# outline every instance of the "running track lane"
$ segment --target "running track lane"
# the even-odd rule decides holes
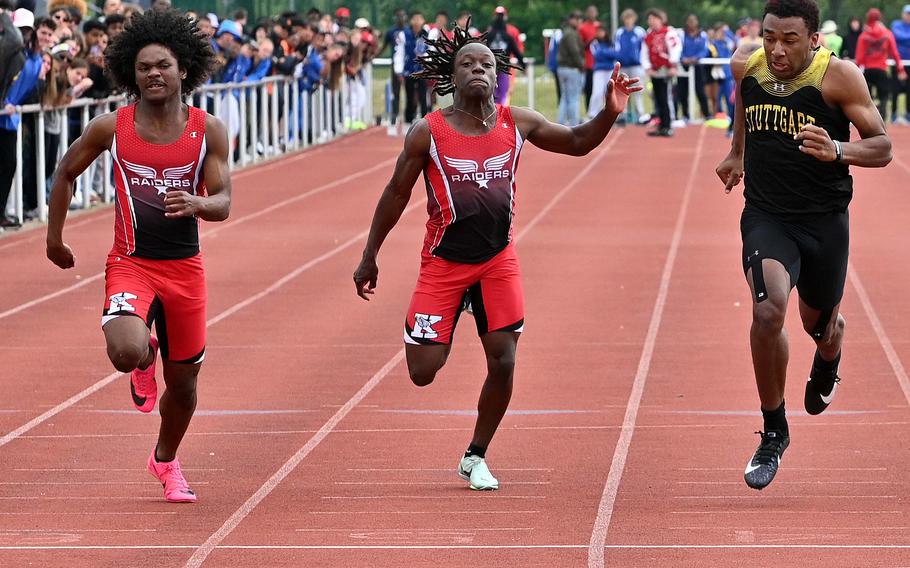
[[[453,358],[440,381],[428,391],[407,386],[406,378],[400,373],[394,383],[391,376],[341,424],[341,430],[329,437],[230,538],[260,537],[238,544],[225,543],[228,547],[264,544],[293,544],[288,538],[276,543],[269,529],[300,521],[294,532],[300,539],[307,538],[317,546],[351,546],[350,542],[370,542],[372,546],[403,546],[411,548],[379,551],[383,563],[402,559],[442,559],[437,565],[452,557],[489,560],[488,565],[514,565],[516,561],[542,565],[583,564],[587,549],[585,528],[591,525],[613,452],[614,433],[622,418],[654,300],[683,186],[677,179],[668,180],[665,172],[646,172],[633,178],[653,193],[631,193],[644,198],[627,204],[622,200],[610,203],[616,212],[594,210],[583,187],[576,189],[526,238],[522,251],[528,295],[529,332],[523,338],[514,407],[519,413],[506,419],[505,429],[491,452],[491,463],[505,484],[500,494],[478,495],[465,492],[460,480],[451,481],[451,469],[469,434],[472,418],[461,413],[473,406],[482,372],[470,320],[463,324]],[[125,409],[124,394],[107,389],[92,397],[93,406],[62,413],[55,424],[36,429],[35,435],[0,450],[8,454],[12,450],[27,449],[27,458],[43,460],[32,467],[50,469],[63,464],[89,466],[114,462],[121,467],[105,472],[91,471],[91,466],[66,474],[54,471],[14,471],[8,478],[48,485],[40,488],[45,500],[34,499],[28,506],[14,508],[1,517],[12,522],[6,527],[19,530],[6,534],[11,541],[44,545],[70,543],[132,544],[139,540],[149,545],[161,542],[188,548],[160,550],[153,555],[141,550],[27,551],[28,559],[67,559],[68,564],[98,565],[106,562],[115,563],[133,557],[137,563],[186,558],[199,543],[198,534],[205,534],[237,507],[231,502],[215,511],[220,502],[238,498],[237,493],[248,495],[264,478],[243,484],[243,476],[266,476],[316,430],[337,407],[313,418],[320,410],[314,407],[303,408],[300,416],[279,414],[220,416],[200,415],[194,423],[185,451],[197,461],[189,479],[197,479],[203,502],[187,511],[158,503],[158,490],[148,486],[140,462],[151,438],[148,417],[92,411]],[[330,398],[326,393],[349,378],[330,366],[337,357],[324,356],[307,362],[301,351],[325,349],[311,338],[278,333],[268,324],[274,311],[291,320],[298,311],[293,307],[296,293],[289,298],[268,298],[256,308],[238,313],[223,333],[233,341],[222,343],[219,368],[214,368],[215,354],[205,369],[206,377],[226,376],[236,383],[202,395],[203,404],[210,400],[212,413],[229,406],[247,408],[258,406],[264,410],[292,407],[287,398],[301,391],[295,382],[309,382],[306,397]],[[373,331],[366,342],[328,327],[332,346],[349,357],[363,358],[373,351],[386,351],[367,371],[372,374],[399,346],[400,318],[412,283],[416,253],[414,244],[420,236],[418,215],[407,220],[414,233],[409,235],[400,229],[393,235],[396,246],[385,251],[380,293],[384,299],[358,312],[352,323]],[[362,558],[376,566],[376,550],[283,550],[233,548],[216,550],[209,565],[223,565],[243,558],[270,564],[299,565],[299,558],[327,559]],[[327,492],[319,497],[372,496],[376,495],[327,493],[332,490],[375,490],[363,487],[364,481],[379,486],[387,476],[396,487],[404,475],[414,477],[414,487],[402,488],[397,493],[414,496],[413,503],[424,507],[424,512],[411,511],[412,515],[386,513],[373,499],[319,499],[322,509],[308,508],[315,484]],[[740,549],[721,549],[688,550],[649,549],[638,553],[702,559],[725,565],[744,554]],[[340,279],[338,295],[306,287],[312,301],[323,306],[341,306],[350,293],[348,280]],[[641,138],[640,146],[631,147],[620,163],[603,162],[611,171],[598,172],[595,191],[604,191],[603,179],[614,179],[623,165],[627,165],[642,148],[654,148]],[[566,256],[561,242],[567,240],[584,249],[586,258],[603,251],[616,261],[600,267]],[[426,463],[415,463],[411,472],[396,472],[400,458],[384,446],[391,442],[405,446]],[[553,470],[551,463],[561,464],[581,481],[581,486],[560,489],[569,495],[558,500],[549,481],[564,482],[563,469]],[[529,220],[539,206],[530,183],[522,184],[521,219]],[[534,181],[533,187],[560,180],[546,177],[550,172],[533,170],[526,154],[521,179]],[[603,341],[590,341],[590,313],[610,313],[605,330],[596,328]],[[730,240],[735,246],[732,259],[739,255],[735,225],[738,206],[732,206],[734,235],[731,240],[728,225],[713,232],[711,236]],[[732,380],[724,382],[745,401],[741,408],[752,409],[753,390]],[[640,474],[635,465],[635,450],[643,430],[637,433],[623,488]],[[444,503],[415,497],[437,495],[440,487],[450,487],[456,497]],[[350,259],[313,276],[328,274],[328,282],[336,271],[349,273],[356,259]],[[40,520],[49,532],[27,532],[20,522],[27,517]],[[79,493],[71,500],[76,506],[68,509],[52,498],[62,490]],[[590,392],[592,360],[598,362],[599,377],[604,391]],[[104,489],[106,485],[92,485],[88,483],[107,484],[119,490],[108,499],[82,500]],[[581,412],[578,392],[582,392],[602,413]],[[352,379],[335,392],[339,405],[350,397]],[[459,509],[448,505],[470,503],[469,499],[486,499],[483,513],[475,506]],[[686,256],[682,253],[673,286],[691,286],[689,279],[679,280]],[[608,554],[626,553],[627,543],[608,543]],[[545,499],[496,499],[496,495],[533,496],[537,490]],[[417,546],[474,546],[473,550],[446,548],[428,550],[412,548]],[[238,341],[248,327],[260,333],[251,342]],[[576,524],[581,527],[561,544],[553,542]],[[89,481],[75,488],[50,485],[68,481]],[[358,502],[371,513],[358,514],[346,501]],[[431,524],[444,508],[448,526]],[[600,442],[603,446],[596,455],[578,456],[578,448],[587,453]],[[654,213],[655,196],[668,197],[660,206],[667,210]],[[312,379],[294,366],[296,362],[315,370]],[[465,525],[464,517],[481,518],[482,524],[472,527]],[[80,520],[79,532],[64,523],[77,515]],[[874,303],[879,288],[864,278]],[[248,369],[253,378],[234,378],[238,368]],[[275,390],[262,379],[267,374],[283,388]],[[250,402],[250,384],[261,393],[259,400]],[[589,218],[602,216],[600,230],[594,230]],[[737,453],[735,477],[738,482],[743,460]],[[602,301],[581,307],[580,296]],[[567,235],[566,222],[577,223],[579,228]],[[7,495],[18,495],[23,486],[11,486]],[[648,231],[642,222],[653,221],[659,228]],[[39,507],[44,516],[33,516],[28,507]],[[552,548],[531,548],[535,539]],[[209,250],[210,276],[216,271],[211,266],[215,250]],[[391,394],[393,405],[389,408],[371,405],[386,403]],[[399,305],[389,306],[389,296],[398,296]],[[111,518],[120,522],[118,529],[109,529]],[[717,184],[709,176],[704,184],[707,189]],[[295,491],[281,492],[296,479]],[[323,502],[338,503],[337,510],[330,510]],[[670,154],[684,159],[677,145]],[[880,549],[866,549],[860,554],[881,553]],[[91,504],[92,515],[78,511]],[[646,392],[643,418],[650,407]],[[740,280],[733,280],[732,292],[742,285]],[[706,158],[711,163],[701,167],[709,172],[715,160]],[[717,422],[717,417],[707,415],[702,421]],[[711,216],[706,223],[717,225],[720,220]],[[555,411],[575,410],[573,414],[545,413]],[[384,531],[400,517],[408,519]],[[634,526],[643,526],[641,518],[632,518]],[[712,258],[705,264],[724,268]],[[397,501],[383,499],[382,505],[395,505]],[[339,470],[352,477],[338,480]],[[735,261],[728,267],[739,277]],[[744,451],[747,456],[753,445],[750,439]],[[317,325],[326,319],[320,316],[310,323]],[[535,501],[542,506],[519,508]],[[367,428],[351,428],[360,420]],[[369,377],[365,373],[357,378],[360,384]],[[870,477],[882,468],[868,468]],[[611,527],[610,539],[615,538],[616,524]],[[350,322],[350,318],[336,317],[334,321]],[[665,326],[670,326],[671,315],[668,310]],[[214,352],[217,326],[212,330]],[[629,354],[619,356],[626,343]],[[566,274],[564,278],[554,279],[553,273]],[[611,286],[610,278],[620,282],[618,287]],[[284,358],[276,367],[275,354]],[[472,544],[450,544],[471,539]],[[691,137],[684,139],[694,145],[694,131]],[[654,369],[659,365],[659,345]],[[723,148],[724,140],[719,140],[716,148]],[[622,514],[623,508],[617,505],[617,516]],[[90,436],[86,438],[68,438],[73,435]],[[175,534],[172,527],[179,526],[182,530]],[[540,166],[545,166],[544,160],[534,160]],[[627,277],[618,281],[616,272]],[[519,548],[492,548],[512,545]],[[858,552],[848,547],[846,554]],[[629,245],[642,248],[629,251]],[[297,437],[285,443],[282,438]],[[273,310],[273,303],[284,307]],[[415,530],[414,523],[420,523],[420,530]],[[604,364],[605,355],[613,359]],[[640,144],[634,140],[623,145]],[[708,458],[716,460],[717,451]],[[735,329],[723,337],[735,335]],[[854,262],[862,260],[855,253]],[[584,338],[589,341],[566,341]],[[529,390],[523,393],[522,382]],[[814,557],[818,550],[809,549]],[[898,351],[903,346],[896,340]],[[547,438],[546,432],[557,433]],[[558,301],[567,296],[570,301]]]
[[[904,497],[908,456],[902,442],[910,432],[906,375],[900,360],[910,338],[904,316],[909,307],[899,287],[908,279],[907,253],[896,246],[896,233],[906,230],[897,213],[910,204],[901,184],[908,172],[893,166],[884,170],[855,170],[857,195],[853,208],[853,249],[851,270],[842,309],[847,320],[847,340],[837,400],[822,417],[808,417],[802,410],[803,391],[814,348],[798,322],[796,301],[791,302],[788,327],[792,344],[787,398],[792,440],[775,483],[761,492],[748,489],[741,474],[759,439],[750,433],[761,428],[748,345],[750,301],[739,267],[738,216],[742,205],[739,196],[725,197],[707,167],[700,176],[681,246],[677,269],[658,340],[635,436],[607,540],[606,564],[613,566],[698,565],[703,566],[784,564],[805,567],[903,565],[908,557],[910,509]],[[894,141],[899,154],[908,141],[906,135]],[[710,163],[716,163],[724,154],[715,152]]]

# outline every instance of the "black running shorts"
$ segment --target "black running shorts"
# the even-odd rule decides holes
[[[743,269],[747,273],[752,264],[766,258],[774,259],[783,264],[791,277],[791,286],[796,286],[801,300],[816,310],[830,309],[839,304],[843,296],[848,260],[849,238],[849,215],[846,211],[817,215],[796,219],[784,220],[747,204],[741,216],[741,230],[743,245]]]

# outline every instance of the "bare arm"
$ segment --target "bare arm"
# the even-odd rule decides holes
[[[169,190],[165,198],[165,216],[171,218],[196,216],[201,219],[212,222],[223,221],[229,217],[231,202],[231,185],[228,161],[229,157],[229,147],[226,127],[221,121],[210,115],[206,115],[206,155],[202,166],[206,185],[206,195],[193,195],[178,189]]]
[[[538,112],[528,109],[517,107],[512,108],[513,116],[524,137],[533,144],[547,151],[577,156],[586,155],[595,148],[604,140],[618,116],[624,109],[630,94],[641,90],[638,77],[630,78],[620,73],[620,66],[617,62],[608,85],[605,106],[593,119],[575,127],[569,127],[551,122]]]
[[[71,249],[63,240],[63,229],[71,200],[75,181],[96,158],[111,146],[116,125],[116,113],[109,113],[97,117],[91,121],[81,135],[69,148],[56,168],[49,201],[48,222],[46,242],[46,254],[51,261],[61,268],[72,268],[75,264],[75,258]]]
[[[745,110],[742,104],[741,85],[745,72],[746,65],[753,52],[760,48],[755,45],[744,45],[737,49],[734,53],[730,63],[735,82],[736,96],[736,103],[734,109],[734,119],[732,143],[730,151],[727,156],[716,169],[716,173],[725,185],[725,192],[729,193],[735,186],[739,184],[744,174],[743,165],[745,142]]]
[[[416,122],[406,137],[403,150],[399,156],[392,176],[381,196],[375,210],[368,238],[363,253],[362,259],[353,276],[357,293],[362,298],[368,301],[367,295],[372,294],[377,284],[378,268],[376,260],[379,250],[388,234],[397,223],[409,202],[414,185],[426,165],[430,148],[430,130],[427,121],[423,119]]]
[[[846,164],[864,167],[882,167],[890,163],[892,156],[890,139],[886,133],[883,121],[871,98],[867,85],[857,66],[832,58],[822,86],[824,99],[832,106],[840,107],[848,119],[856,127],[861,139],[853,142],[840,142],[843,156],[841,161]],[[796,139],[803,142],[799,149],[821,161],[833,161],[837,159],[837,147],[825,129],[809,124],[797,134]]]

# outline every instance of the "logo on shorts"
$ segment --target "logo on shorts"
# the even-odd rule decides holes
[[[444,318],[441,316],[415,313],[415,324],[411,336],[418,338],[430,339],[434,339],[438,337],[438,332],[431,327],[439,322]]]
[[[136,308],[128,302],[131,300],[138,299],[138,296],[127,292],[122,292],[117,294],[111,295],[109,299],[110,303],[108,309],[108,314],[113,314],[119,312],[135,312]]]
[[[483,163],[482,171],[480,170],[477,162],[469,159],[459,159],[443,156],[447,164],[452,168],[456,169],[460,173],[451,175],[452,182],[463,181],[474,181],[482,188],[488,188],[488,182],[495,179],[508,178],[511,174],[511,170],[504,168],[511,158],[512,150],[510,149],[506,153],[486,159]]]
[[[160,195],[166,194],[169,188],[190,188],[192,184],[191,180],[183,178],[192,171],[195,161],[183,166],[162,169],[160,178],[156,169],[152,167],[133,163],[126,160],[121,160],[135,177],[130,178],[130,183],[135,186],[146,187],[154,187]]]

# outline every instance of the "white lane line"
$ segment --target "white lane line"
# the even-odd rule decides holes
[[[189,568],[198,568],[208,556],[252,511],[280,482],[296,468],[299,464],[337,425],[395,366],[404,359],[405,353],[403,347],[323,426],[317,434],[313,437],[270,478],[214,533],[196,550],[185,566]],[[563,189],[555,195],[515,238],[517,242],[525,235],[571,190],[595,167],[621,136],[621,130],[585,167],[581,169]]]
[[[177,515],[176,511],[139,511],[117,512],[101,512],[91,511],[69,512],[51,512],[30,511],[26,512],[0,512],[0,516],[29,516],[29,517],[50,515],[55,516],[69,515],[90,516],[134,516],[141,517],[145,515]]]
[[[433,533],[454,531],[463,532],[487,532],[510,531],[532,531],[536,529],[532,527],[462,527],[454,528],[450,527],[442,528],[426,528],[422,527],[417,529],[403,528],[298,528],[294,530],[297,532],[315,532],[319,533],[332,532],[352,532],[361,533],[365,532],[378,533],[398,533],[433,532]]]
[[[772,499],[848,499],[896,499],[897,495],[860,495],[838,494],[830,495],[727,495],[707,495],[685,496],[673,496],[673,499],[686,500],[724,500],[743,499],[754,500],[759,499],[763,500]]]
[[[261,210],[219,225],[209,230],[201,232],[200,238],[206,238],[224,230],[241,224],[265,214],[284,207],[290,204],[364,176],[386,167],[394,162],[394,160],[386,160],[359,172],[342,177],[290,198],[283,200]],[[0,312],[0,320],[29,309],[39,304],[53,299],[83,287],[104,277],[104,271],[80,280],[75,284]]]
[[[366,515],[370,514],[391,515],[396,514],[411,515],[420,514],[439,515],[439,510],[382,510],[370,509],[372,510],[350,511],[339,511],[335,510],[327,511],[308,511],[309,514],[330,515]],[[460,514],[472,515],[489,514],[521,515],[530,514],[539,514],[541,511],[533,510],[481,510],[474,509],[470,510],[446,510],[445,515]]]
[[[293,471],[305,457],[311,453],[345,416],[388,374],[404,359],[404,349],[401,349],[341,408],[330,418],[316,434],[312,437],[239,508],[201,545],[197,548],[192,556],[187,562],[186,566],[199,567],[208,556],[252,511],[264,499]]]
[[[906,399],[910,405],[910,380],[904,367],[892,343],[883,326],[860,278],[854,263],[849,263],[848,277],[856,292],[865,313],[874,331]]]
[[[451,468],[348,468],[347,471],[364,472],[444,472],[450,474],[452,470]],[[496,467],[497,471],[534,471],[549,472],[554,470],[551,468],[502,468]]]
[[[585,549],[590,546],[586,544],[540,544],[536,545],[219,545],[216,549],[223,550],[462,550],[475,551],[486,550]],[[853,550],[910,550],[910,545],[854,544],[808,544],[619,544],[605,545],[606,549],[623,550],[706,550],[771,549]],[[35,551],[48,550],[179,550],[196,548],[194,545],[52,545],[50,546],[0,546],[0,551],[31,550]]]
[[[743,509],[731,510],[705,510],[671,511],[671,514],[707,514],[711,515],[724,514],[735,514],[739,515],[750,514],[757,514],[764,515],[773,514],[795,514],[804,515],[806,511],[802,509],[793,509],[771,510],[762,508],[761,510],[747,510]],[[902,514],[905,512],[898,510],[838,510],[822,511],[812,510],[813,515],[818,514],[832,514],[836,515],[847,514],[857,514],[861,515],[878,514]]]
[[[603,491],[591,537],[588,554],[588,568],[604,568],[604,547],[618,491],[635,428],[639,408],[641,403],[660,326],[686,218],[703,149],[706,128],[702,126],[692,161],[672,238],[661,277],[659,290],[655,301],[649,326],[627,405],[622,427],[615,449],[607,479]]]
[[[774,485],[799,485],[814,484],[827,486],[840,484],[845,485],[862,485],[885,484],[891,484],[891,481],[849,481],[827,480],[810,480],[806,481],[779,481]],[[742,486],[742,481],[677,481],[676,483],[680,485],[721,485]]]
[[[394,494],[363,496],[322,496],[321,499],[328,500],[381,500],[404,499],[439,500],[464,499],[467,493],[467,489],[463,494],[441,495],[398,495]],[[542,495],[508,495],[493,492],[493,494],[484,496],[485,500],[517,499],[520,500],[543,500],[548,498]]]
[[[371,486],[378,485],[403,486],[426,485],[437,486],[441,483],[438,481],[417,481],[405,482],[401,481],[379,482],[345,481],[335,481],[334,485],[357,486]],[[509,481],[509,485],[548,485],[552,482],[546,481]]]
[[[271,294],[310,268],[336,255],[360,240],[366,237],[369,231],[363,231],[327,252],[304,264],[281,278],[264,290],[237,303],[207,321],[207,326],[211,326],[258,300]],[[14,430],[0,437],[0,448],[49,419],[103,388],[123,375],[119,371],[111,374]],[[403,215],[407,214],[426,203],[424,198],[405,209]]]

